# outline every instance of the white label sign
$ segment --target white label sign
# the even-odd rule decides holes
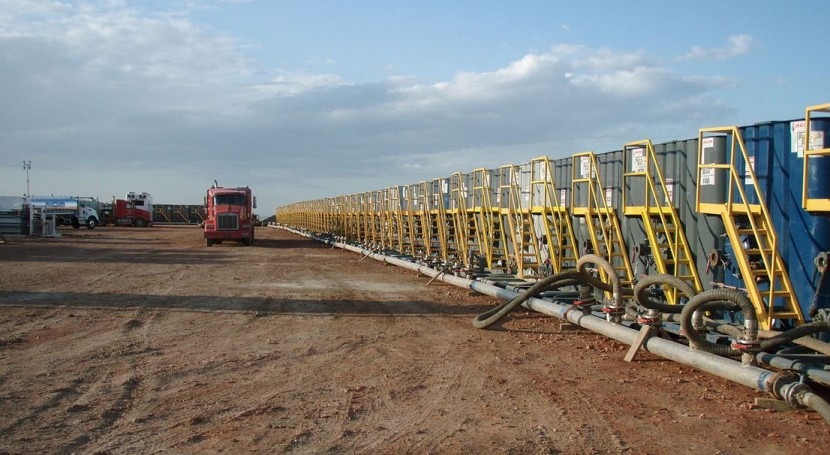
[[[631,172],[640,173],[646,171],[646,156],[644,148],[636,148],[631,150]]]
[[[665,178],[666,191],[668,199],[666,202],[668,204],[673,205],[674,201],[673,195],[674,191],[674,183],[673,179],[669,178]]]
[[[714,137],[705,137],[702,141],[702,152],[700,158],[700,164],[708,164],[706,159],[707,151],[714,149]]]
[[[791,153],[797,153],[799,158],[803,157],[805,148],[807,147],[806,121],[796,121],[791,123]],[[810,150],[816,150],[823,149],[825,142],[825,135],[823,131],[814,131],[809,132],[809,144]]]
[[[715,169],[711,168],[702,168],[700,174],[700,180],[699,184],[702,186],[710,186],[716,184],[715,173]]]
[[[590,178],[592,171],[591,160],[589,156],[584,156],[580,158],[580,172],[581,178],[586,179]]]

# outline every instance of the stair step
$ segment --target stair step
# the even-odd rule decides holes
[[[772,253],[772,249],[766,249],[751,248],[742,250],[748,255],[758,255],[762,253],[767,253],[765,254],[771,255]]]
[[[761,228],[754,230],[750,228],[740,228],[735,231],[740,235],[748,235],[750,234],[758,236],[764,236],[769,232],[765,229]]]
[[[798,317],[798,312],[793,310],[784,309],[778,308],[774,308],[770,314],[774,318],[782,318],[782,319]]]

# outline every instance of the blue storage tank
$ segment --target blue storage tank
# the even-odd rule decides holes
[[[789,149],[790,165],[790,181],[789,190],[790,206],[795,208],[790,215],[790,227],[788,240],[793,246],[787,257],[791,281],[797,292],[801,291],[804,295],[799,294],[799,301],[806,314],[812,316],[817,309],[830,307],[830,279],[822,280],[815,263],[816,257],[822,252],[830,252],[830,213],[811,214],[802,209],[803,171],[804,164],[803,149],[804,121],[792,121],[790,125],[790,145]],[[824,157],[812,158],[809,169],[809,198],[830,198],[830,159]],[[811,119],[810,125],[812,133],[811,147],[825,148],[830,134],[830,118]],[[812,144],[813,140],[822,140],[821,144]]]
[[[819,275],[814,262],[815,258],[822,252],[830,251],[830,217],[813,215],[804,210],[801,203],[804,157],[798,150],[798,124],[803,129],[803,121],[776,121],[746,126],[740,129],[751,163],[739,162],[738,172],[746,177],[743,183],[750,203],[758,203],[751,180],[746,173],[748,164],[753,166],[760,191],[765,201],[778,237],[778,250],[784,260],[792,286],[805,316],[811,313],[811,307],[830,307],[828,283],[819,289]],[[811,165],[811,178],[815,178],[815,192],[828,191],[827,176],[830,176],[830,166]],[[816,119],[811,122],[811,130],[824,132],[825,137],[830,131],[830,119]],[[824,297],[817,298],[817,292]]]

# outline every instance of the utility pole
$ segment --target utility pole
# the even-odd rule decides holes
[[[26,161],[25,159],[23,162],[23,167],[25,171],[26,169],[26,175],[27,193],[26,191],[27,202],[30,201],[31,197],[30,193],[29,176],[29,172],[31,168],[31,160]]]

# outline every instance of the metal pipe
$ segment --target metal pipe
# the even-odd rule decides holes
[[[801,404],[817,412],[824,418],[825,422],[830,423],[830,404],[818,395],[812,392],[807,392],[802,394],[799,398]]]
[[[770,392],[769,380],[773,372],[753,366],[744,366],[739,362],[702,351],[691,350],[687,346],[657,337],[650,337],[643,345],[647,351],[659,356],[700,370],[763,392]],[[522,306],[534,311],[564,320],[628,345],[635,343],[639,333],[636,330],[576,311],[572,305],[564,305],[531,297]],[[325,240],[326,243],[388,263],[432,277],[437,277],[441,272],[426,266],[376,253],[344,243]],[[484,283],[443,273],[438,279],[456,286],[469,289],[485,295],[507,300],[515,298],[518,293]],[[297,234],[311,238],[316,238],[300,231],[283,228]]]
[[[757,361],[781,370],[792,371],[796,371],[803,374],[812,381],[823,384],[830,387],[830,373],[822,368],[818,367],[811,363],[795,359],[790,359],[773,354],[764,352],[760,352],[756,354]]]
[[[813,409],[823,417],[826,423],[830,424],[830,404],[801,381],[793,381],[787,374],[782,381],[781,372],[776,373],[751,365],[741,363],[705,351],[691,350],[686,346],[656,337],[649,337],[641,345],[648,351],[659,356],[700,370],[783,399],[794,408],[807,407]],[[638,331],[582,312],[575,305],[558,303],[531,297],[521,304],[528,309],[561,319],[629,345],[634,344],[639,336]],[[405,268],[447,283],[505,300],[512,300],[521,294],[477,281],[450,275],[426,266],[377,253],[330,239],[321,239],[306,233],[283,227],[290,232],[361,254],[374,259]],[[810,367],[806,373],[818,382],[826,383],[826,371]],[[781,363],[787,359],[768,358],[764,356],[765,361],[791,367],[796,363]],[[752,327],[745,327],[745,332]]]

